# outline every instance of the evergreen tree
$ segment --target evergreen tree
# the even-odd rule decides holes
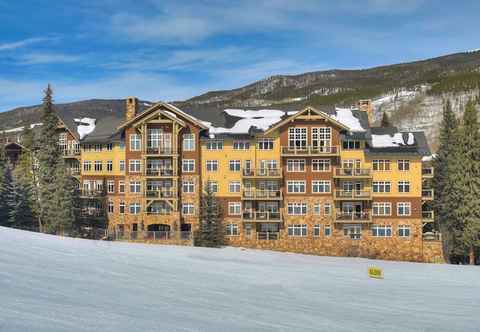
[[[9,206],[9,215],[8,222],[9,226],[22,229],[27,229],[31,230],[35,225],[35,220],[32,209],[31,200],[31,190],[30,183],[21,178],[17,173],[11,179],[11,183],[7,197],[7,203]]]
[[[7,204],[8,198],[7,196],[10,189],[10,176],[9,172],[10,172],[6,154],[5,149],[4,140],[0,140],[0,225],[6,225],[8,220],[9,212],[9,205]]]
[[[218,247],[224,244],[224,231],[220,215],[220,207],[218,202],[211,187],[207,185],[201,199],[201,212],[199,229],[195,237],[195,246],[212,247]]]
[[[480,149],[478,144],[480,141],[480,127],[478,121],[477,112],[474,101],[470,100],[467,104],[465,110],[463,120],[462,140],[463,144],[462,148],[463,154],[463,171],[462,175],[464,178],[464,192],[463,201],[459,208],[461,210],[464,224],[462,238],[463,245],[468,249],[470,256],[470,263],[473,264],[474,258],[474,249],[480,245]]]
[[[381,127],[391,127],[391,125],[389,117],[387,113],[385,112],[384,111],[383,116],[381,122]]]
[[[62,158],[56,165],[55,180],[56,189],[53,196],[53,206],[54,204],[53,217],[50,222],[46,226],[46,232],[54,234],[71,235],[75,232],[74,196],[74,186],[73,179],[67,174],[65,165]]]
[[[40,231],[43,231],[43,227],[50,223],[55,224],[55,213],[54,196],[56,188],[56,184],[55,177],[57,168],[57,164],[60,159],[60,152],[58,147],[57,126],[57,117],[54,111],[53,106],[52,90],[50,84],[45,91],[45,96],[43,100],[42,128],[39,140],[37,157],[38,159],[38,191],[40,207],[39,216],[40,214],[39,223]],[[50,230],[52,227],[48,227]]]

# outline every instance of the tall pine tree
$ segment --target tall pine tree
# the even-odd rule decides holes
[[[42,128],[39,140],[37,156],[38,160],[38,192],[40,208],[39,215],[40,215],[39,224],[40,231],[43,231],[44,226],[50,223],[55,224],[56,212],[55,214],[54,196],[56,188],[56,181],[54,181],[56,175],[57,165],[60,158],[60,154],[58,146],[57,127],[58,120],[53,108],[53,91],[48,84],[43,101],[42,112]],[[49,225],[48,229],[52,229]]]
[[[218,247],[224,244],[224,231],[222,222],[220,216],[221,213],[219,204],[211,187],[207,184],[205,187],[205,191],[202,196],[201,201],[201,211],[199,228],[195,237],[195,246],[212,247]]]
[[[36,224],[32,209],[31,188],[29,181],[25,181],[19,173],[15,169],[7,197],[7,203],[9,206],[9,213],[8,224],[12,227],[23,229],[33,230]]]
[[[10,173],[9,166],[5,150],[5,146],[4,141],[6,140],[0,140],[0,225],[6,225],[9,217],[9,211],[10,207],[7,202],[8,202],[8,193],[10,189]]]

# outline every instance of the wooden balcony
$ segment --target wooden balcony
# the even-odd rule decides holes
[[[336,168],[333,177],[336,178],[356,178],[360,179],[363,178],[367,178],[367,179],[372,177],[372,173],[370,169],[354,168]]]
[[[434,211],[422,211],[422,219],[423,223],[430,223],[434,222]]]
[[[297,156],[301,157],[302,156],[306,157],[313,156],[339,156],[339,150],[338,146],[333,146],[315,147],[311,146],[301,147],[297,147],[281,146],[281,155],[286,157],[291,156]]]
[[[422,177],[426,179],[429,178],[433,178],[434,176],[434,168],[430,166],[431,167],[423,166],[422,169]]]
[[[434,199],[434,189],[422,189],[422,200],[426,201],[430,201]]]
[[[144,174],[147,177],[174,177],[178,175],[177,171],[172,168],[163,168],[159,169],[153,168],[146,168]]]
[[[145,193],[145,197],[151,199],[170,199],[177,198],[177,194],[176,190],[170,189],[164,189],[160,190],[147,190]]]
[[[80,210],[79,216],[83,218],[101,218],[106,216],[105,211],[102,209],[85,208]]]
[[[371,200],[372,198],[372,194],[370,190],[354,190],[350,191],[346,190],[336,190],[334,193],[334,199],[337,200]]]
[[[242,221],[247,222],[276,222],[274,223],[282,222],[282,216],[281,212],[255,211],[247,211],[242,214]]]
[[[372,221],[370,213],[366,212],[357,212],[347,213],[341,212],[336,214],[335,218],[335,222],[338,223],[371,223]]]
[[[282,200],[282,192],[279,190],[256,190],[250,189],[252,190],[244,190],[242,194],[242,200]]]
[[[145,151],[145,155],[148,157],[149,156],[155,157],[162,156],[173,156],[177,154],[172,147],[147,147]]]
[[[67,168],[67,174],[69,174],[71,176],[80,176],[80,169],[74,168]]]
[[[257,169],[243,169],[242,173],[242,177],[247,178],[269,178],[278,179],[282,178],[282,169],[280,168],[271,169],[269,168],[261,168]]]
[[[80,189],[82,190],[78,190],[77,192],[81,198],[101,198],[105,196],[105,192],[102,190],[94,190]]]
[[[62,149],[62,154],[63,158],[79,158],[81,153],[80,149],[79,148],[77,149]]]

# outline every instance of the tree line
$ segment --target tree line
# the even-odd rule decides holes
[[[22,144],[23,148],[15,167],[8,162],[4,144],[0,145],[0,225],[5,226],[33,230],[53,234],[62,234],[75,235],[79,230],[79,224],[75,215],[76,193],[74,180],[68,173],[58,145],[58,138],[57,129],[58,119],[53,108],[53,91],[49,85],[44,92],[42,108],[42,124],[41,131],[37,140],[29,126],[25,126],[22,137]]]
[[[435,168],[435,173],[433,182],[435,193],[434,207],[436,220],[443,237],[445,254],[450,263],[475,263],[480,245],[480,131],[477,108],[478,100],[469,100],[464,108],[463,117],[458,120],[448,99],[443,108],[443,118],[440,131],[440,143],[433,164]]]

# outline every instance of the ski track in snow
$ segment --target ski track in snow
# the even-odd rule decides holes
[[[480,331],[480,267],[373,261],[368,259],[323,257],[232,248],[215,249],[139,244],[104,242],[65,238],[4,228],[0,227],[0,331],[249,331]],[[385,280],[368,279],[367,267],[372,265],[383,267]]]

